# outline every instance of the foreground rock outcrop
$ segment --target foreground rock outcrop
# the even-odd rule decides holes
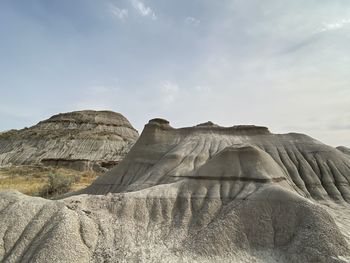
[[[350,258],[350,228],[348,219],[350,214],[350,159],[338,150],[302,134],[273,134],[265,127],[248,126],[220,127],[209,122],[192,128],[173,129],[166,120],[154,119],[147,124],[141,136],[126,157],[119,165],[100,177],[88,188],[56,201],[28,197],[19,193],[9,192],[0,194],[0,259],[4,262],[311,262],[347,262]]]
[[[40,122],[34,126],[20,130],[13,130],[0,134],[0,166],[15,165],[45,165],[69,168],[81,171],[92,170],[98,172],[103,172],[114,166],[122,160],[138,137],[138,133],[124,116],[118,113],[107,111],[78,111],[67,113],[59,114]]]

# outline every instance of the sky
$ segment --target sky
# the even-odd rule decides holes
[[[28,127],[57,113],[84,109],[111,110],[123,113],[140,133],[150,118],[161,117],[169,120],[173,127],[191,126],[210,120],[222,126],[251,124],[267,126],[274,133],[298,132],[305,133],[329,145],[350,145],[350,1],[346,0],[191,0],[15,0],[0,0],[0,130]]]

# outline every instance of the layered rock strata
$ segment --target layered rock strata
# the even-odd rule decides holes
[[[91,170],[99,172],[103,172],[108,170],[122,160],[138,137],[138,133],[124,116],[118,113],[107,111],[78,111],[67,113],[59,114],[40,122],[34,126],[20,130],[13,130],[0,134],[0,166],[15,165],[38,165],[38,164],[70,168],[82,171]]]
[[[345,262],[350,259],[348,214],[350,215],[350,159],[338,150],[302,134],[273,134],[265,127],[248,126],[220,127],[209,122],[195,127],[176,129],[171,127],[166,120],[154,119],[147,124],[139,139],[125,158],[119,165],[100,177],[88,188],[56,201],[33,198],[10,192],[0,194],[0,259],[4,262]]]

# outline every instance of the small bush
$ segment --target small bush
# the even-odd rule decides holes
[[[51,197],[55,196],[69,192],[70,189],[75,180],[73,176],[73,178],[69,177],[59,174],[54,173],[50,173],[48,176],[48,180],[47,184],[43,187],[40,193],[40,196],[45,197]]]
[[[81,175],[74,175],[73,179],[74,181],[74,183],[79,183],[81,181],[82,177]]]

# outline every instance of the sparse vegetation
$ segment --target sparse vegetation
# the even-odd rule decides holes
[[[0,191],[5,190],[16,190],[28,195],[37,196],[41,196],[47,198],[68,192],[79,190],[91,184],[96,179],[99,174],[92,172],[81,172],[69,169],[49,167],[37,166],[13,166],[7,167],[0,168]]]
[[[74,181],[74,177],[70,177],[59,174],[50,173],[48,176],[48,181],[46,185],[42,188],[40,193],[39,194],[40,196],[45,197],[50,197],[55,196],[69,192]]]

